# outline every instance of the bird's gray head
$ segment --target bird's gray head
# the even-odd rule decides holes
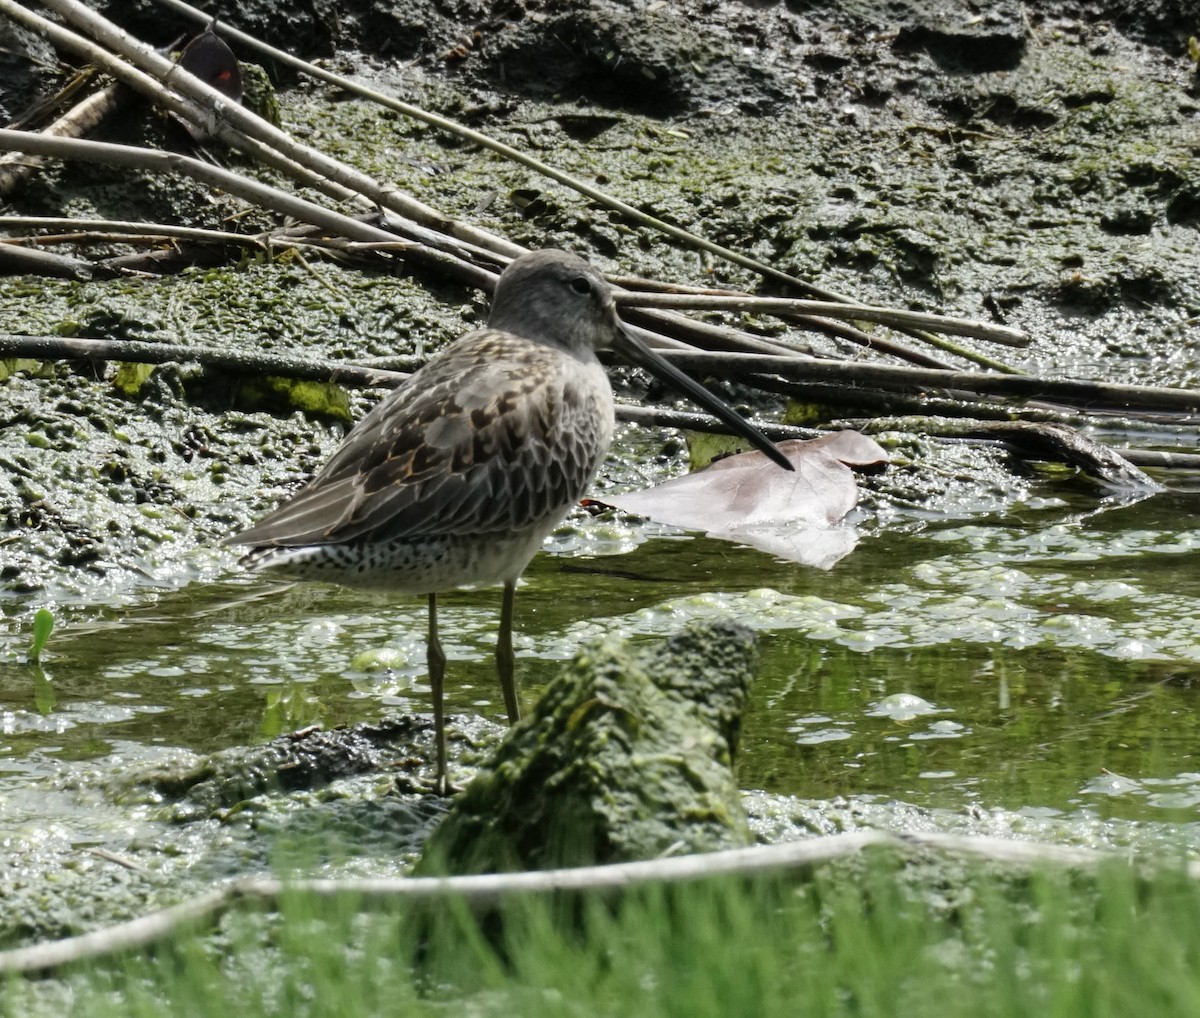
[[[598,271],[582,258],[562,250],[541,250],[519,256],[505,269],[498,281],[488,322],[490,328],[504,330],[533,340],[558,346],[578,355],[587,355],[592,351],[611,347],[621,329],[616,313],[611,289]]]

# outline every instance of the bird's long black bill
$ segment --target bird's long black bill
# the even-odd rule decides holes
[[[793,470],[793,465],[771,440],[730,406],[625,330],[621,329],[615,350],[634,366],[645,368],[675,388],[730,427],[735,433],[743,437],[784,469]]]

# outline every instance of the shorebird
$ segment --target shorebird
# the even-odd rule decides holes
[[[437,792],[447,793],[443,694],[446,659],[438,638],[437,594],[459,587],[504,585],[495,658],[509,722],[519,717],[511,636],[516,582],[545,539],[584,494],[607,453],[614,430],[613,392],[595,351],[609,349],[674,385],[789,470],[792,466],[773,444],[738,413],[631,335],[619,322],[610,288],[598,271],[576,254],[545,249],[517,257],[499,277],[486,329],[469,332],[435,356],[360,420],[326,464],[292,498],[251,527],[224,542],[252,547],[241,561],[245,566],[289,577],[428,597],[427,661],[435,722]]]

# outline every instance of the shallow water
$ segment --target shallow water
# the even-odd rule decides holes
[[[756,550],[619,516],[575,512],[531,565],[517,598],[518,679],[527,705],[580,645],[609,635],[655,641],[702,617],[735,617],[759,633],[762,666],[744,725],[738,769],[752,828],[763,841],[778,841],[863,828],[984,834],[1139,852],[1147,857],[1200,856],[1200,576],[1196,494],[1182,490],[1123,505],[1063,471],[1015,471],[1002,454],[956,444],[916,460],[897,450],[885,480],[863,480],[857,549],[826,572],[778,561]],[[148,573],[93,592],[70,583],[52,604],[58,623],[38,668],[23,662],[34,604],[0,601],[10,625],[0,636],[0,896],[8,904],[0,933],[2,946],[63,937],[173,903],[227,877],[274,870],[296,858],[305,872],[349,876],[402,874],[445,805],[427,796],[398,793],[391,772],[366,774],[311,791],[253,796],[218,809],[172,802],[129,777],[159,768],[175,776],[199,765],[197,754],[258,743],[315,723],[329,726],[430,709],[424,664],[425,606],[421,598],[391,599],[318,584],[286,584],[243,573],[225,548],[175,542]],[[469,753],[494,741],[502,729],[461,719],[504,719],[492,656],[500,595],[488,590],[458,592],[439,601],[450,703]],[[598,487],[636,486],[646,450],[627,432]],[[419,744],[403,757],[428,763],[433,751]]]
[[[1181,492],[1110,507],[1067,483],[1033,479],[1008,506],[976,504],[977,513],[948,511],[945,490],[936,512],[876,504],[862,515],[859,548],[827,573],[795,566],[729,543],[579,512],[534,562],[517,598],[519,675],[527,703],[582,642],[612,634],[647,640],[675,632],[690,619],[718,615],[740,619],[761,635],[762,670],[743,735],[740,784],[770,795],[759,800],[763,834],[793,836],[770,817],[780,795],[796,797],[800,827],[841,828],[859,823],[1000,829],[1087,843],[1138,843],[1172,829],[1200,852],[1200,577],[1196,495]],[[0,805],[8,820],[90,843],[127,839],[114,812],[95,830],[77,812],[95,797],[44,792],[88,784],[87,778],[180,748],[202,752],[259,741],[314,722],[330,725],[375,718],[384,710],[426,711],[423,600],[390,599],[314,584],[287,585],[239,574],[230,555],[208,552],[208,581],[140,594],[133,608],[64,607],[41,670],[19,663],[18,637],[9,637],[0,676]],[[446,596],[442,615],[451,711],[503,716],[491,658],[499,595],[482,590]]]

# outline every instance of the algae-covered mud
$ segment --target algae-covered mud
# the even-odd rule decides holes
[[[504,10],[463,3],[339,7],[336,17],[267,17],[276,5],[230,4],[222,18],[525,149],[653,213],[862,300],[995,319],[1030,331],[1031,348],[998,353],[1015,367],[1050,375],[1196,386],[1200,259],[1196,76],[1185,42],[1200,26],[1196,5],[995,5],[986,15],[929,13],[921,5],[819,4],[514,4]],[[381,599],[321,585],[284,586],[244,575],[219,540],[294,491],[377,396],[324,386],[299,391],[180,364],[147,371],[102,364],[0,362],[0,886],[3,945],[72,933],[165,904],[221,878],[277,865],[286,845],[330,873],[402,871],[442,808],[409,783],[429,764],[422,601]],[[866,826],[917,827],[1200,854],[1197,673],[1200,647],[1196,477],[1157,471],[1167,493],[1123,504],[1069,469],[1024,463],[993,447],[932,441],[903,420],[880,438],[894,459],[886,475],[863,480],[858,549],[827,574],[622,517],[573,514],[532,565],[518,601],[518,671],[527,705],[581,647],[607,636],[654,644],[696,619],[731,619],[759,632],[761,664],[744,724],[737,773],[755,834],[770,841]],[[291,255],[257,256],[168,278],[78,282],[14,276],[0,281],[5,331],[230,346],[356,360],[423,357],[482,319],[482,295],[405,268],[389,274]],[[525,168],[331,90],[285,77],[277,82],[285,127],[448,213],[534,246],[571,246],[611,269],[692,283],[755,285],[749,274],[651,236]],[[137,218],[219,227],[243,209],[228,195],[95,167],[49,166],[5,202],[4,212]],[[485,590],[448,596],[442,619],[460,777],[497,741],[502,710],[491,659],[499,597]],[[353,773],[329,773],[302,789],[252,777],[272,771],[256,756],[245,781],[202,785],[216,755],[312,726],[368,725],[404,735]],[[622,428],[599,487],[634,488],[686,468],[683,437]],[[1087,429],[1111,444],[1194,450],[1197,427],[1120,423]],[[180,31],[154,5],[114,4],[112,14],[156,44]],[[103,129],[108,140],[166,139],[168,127],[136,104]],[[57,625],[37,666],[25,662],[37,609],[52,611]],[[47,81],[31,63],[1,97],[9,113]]]

